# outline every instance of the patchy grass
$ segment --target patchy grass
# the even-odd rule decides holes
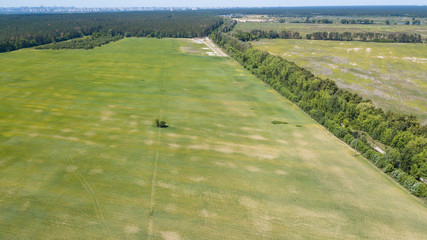
[[[180,48],[188,45],[188,41],[176,39],[132,39],[123,40],[91,50],[72,50],[44,51],[26,49],[0,55],[0,177],[0,239],[161,239],[259,239],[263,238],[282,239],[302,238],[317,239],[421,239],[427,235],[427,211],[424,205],[365,159],[351,156],[353,151],[322,128],[291,103],[276,94],[230,59],[182,53]],[[166,121],[170,128],[154,128],[152,122],[156,118]],[[271,124],[271,119],[279,119],[290,124]]]
[[[252,42],[254,46],[280,56],[310,70],[316,75],[334,80],[340,87],[354,91],[365,97],[373,100],[375,104],[387,110],[415,114],[423,124],[427,123],[427,50],[427,44],[378,43],[323,41],[299,40],[283,40],[265,40]]]

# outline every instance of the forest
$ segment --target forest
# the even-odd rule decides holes
[[[0,15],[0,52],[6,52],[29,47],[64,41],[85,36],[89,36],[97,32],[114,37],[118,35],[128,37],[134,36],[139,37],[173,37],[188,38],[205,36],[214,29],[221,25],[223,20],[222,18],[213,14],[198,12],[174,12],[159,11],[155,12],[134,12],[75,14],[55,14],[33,15]]]
[[[282,58],[254,48],[248,42],[244,42],[233,36],[229,31],[236,23],[229,22],[215,31],[211,35],[212,40],[225,49],[227,53],[253,74],[270,86],[283,96],[295,103],[315,120],[324,126],[336,136],[358,151],[384,172],[389,174],[413,194],[423,198],[427,197],[427,185],[419,181],[420,178],[427,179],[427,126],[421,125],[415,116],[390,112],[374,106],[371,100],[363,98],[346,90],[339,89],[333,80],[322,79],[313,75],[310,71]],[[388,146],[384,155],[373,149],[368,140],[361,132],[368,134],[371,138]]]

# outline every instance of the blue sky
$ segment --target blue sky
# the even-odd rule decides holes
[[[237,6],[242,7],[262,7],[285,6],[337,6],[360,5],[427,5],[427,0],[409,0],[405,1],[399,0],[344,0],[307,0],[303,1],[287,0],[70,0],[66,1],[62,0],[0,0],[0,7],[36,6],[63,6],[86,7],[167,7],[233,7]]]

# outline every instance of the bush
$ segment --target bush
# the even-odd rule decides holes
[[[159,128],[167,128],[168,126],[165,121],[161,121],[158,119],[157,118],[154,122],[154,125]]]
[[[383,172],[388,173],[390,173],[394,171],[395,170],[392,164],[388,163],[388,165],[387,163],[383,169],[382,168]]]

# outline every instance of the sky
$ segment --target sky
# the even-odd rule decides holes
[[[288,0],[66,0],[68,1],[60,0],[0,0],[0,7],[41,6],[62,6],[85,7],[275,7],[280,6],[284,7],[291,6],[338,6],[361,5],[427,5],[427,0],[343,0],[306,0],[302,1]]]

